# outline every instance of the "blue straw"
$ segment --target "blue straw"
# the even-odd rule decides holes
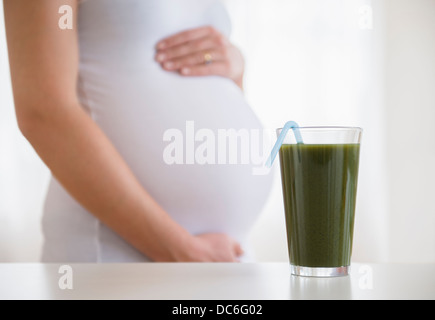
[[[266,162],[266,166],[270,169],[284,141],[285,137],[290,129],[294,129],[293,130],[297,143],[299,144],[303,144],[302,136],[301,135],[299,130],[299,126],[296,122],[292,121],[288,121],[284,126],[273,148],[269,157]]]

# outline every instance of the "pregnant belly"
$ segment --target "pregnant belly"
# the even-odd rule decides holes
[[[153,71],[153,76],[136,73],[109,78],[101,77],[94,78],[90,75],[82,76],[82,100],[90,110],[93,117],[117,148],[143,186],[174,219],[193,233],[214,232],[225,232],[236,237],[246,234],[265,203],[271,186],[272,176],[253,175],[253,167],[260,164],[252,162],[250,146],[260,142],[257,137],[250,134],[255,131],[261,134],[261,124],[245,101],[242,92],[229,80],[218,77],[183,78],[175,74]],[[221,133],[246,133],[245,140],[241,137],[232,140]]]

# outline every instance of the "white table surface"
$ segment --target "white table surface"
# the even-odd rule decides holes
[[[60,264],[0,264],[0,299],[106,299],[213,300],[231,300],[312,299],[435,299],[435,264],[353,264],[350,276],[339,278],[307,278],[292,276],[287,263],[259,263],[235,264],[217,263],[213,264],[179,263],[148,263],[146,264],[71,264],[73,289],[59,289],[59,279],[64,275],[59,273]]]

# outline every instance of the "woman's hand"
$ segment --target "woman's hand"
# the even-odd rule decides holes
[[[193,241],[186,252],[185,249],[183,255],[177,257],[176,261],[199,262],[239,262],[239,257],[244,253],[239,243],[227,235],[222,233],[207,233],[205,234],[201,234],[193,237]]]
[[[221,33],[214,28],[209,26],[197,28],[182,32],[164,39],[157,43],[157,47],[156,60],[160,63],[165,70],[177,72],[185,76],[203,76],[216,75],[225,77],[234,81],[241,89],[243,85],[244,60],[240,51]]]

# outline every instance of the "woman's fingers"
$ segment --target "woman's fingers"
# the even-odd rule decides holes
[[[211,75],[224,76],[229,73],[228,72],[229,66],[227,62],[225,61],[217,61],[219,62],[215,62],[208,64],[202,64],[184,67],[179,70],[179,73],[184,76],[206,76]]]
[[[240,244],[236,242],[234,245],[235,254],[237,258],[243,255],[244,253],[244,252]]]
[[[182,44],[186,43],[213,35],[218,35],[219,33],[212,26],[208,26],[201,27],[185,31],[179,33],[164,39],[157,43],[156,48],[158,50],[166,50]]]
[[[161,50],[157,52],[156,56],[156,60],[161,63],[163,63],[184,57],[202,52],[208,50],[218,49],[222,48],[226,46],[225,41],[226,41],[223,37],[215,36],[209,36],[201,39],[181,44],[165,50]]]
[[[218,65],[211,68],[199,68],[202,65],[210,65],[210,62],[216,63],[222,61],[227,60],[227,48],[229,44],[228,40],[220,33],[211,27],[203,27],[186,31],[163,40],[157,44],[158,52],[157,50],[156,59],[162,66],[165,70],[172,71],[176,70],[185,75],[209,75],[211,70],[215,70],[219,71],[223,69],[224,65]],[[191,67],[198,66],[194,68]]]
[[[238,49],[222,34],[212,27],[206,26],[182,32],[162,40],[156,46],[157,51],[155,59],[166,71],[175,71],[185,76],[203,76],[216,75],[225,77],[232,80],[241,88],[243,88],[244,60],[242,55]]]
[[[218,49],[210,50],[206,50],[193,53],[167,61],[162,63],[163,68],[169,71],[176,70],[180,70],[185,67],[189,67],[197,65],[209,64],[218,62],[225,61],[227,57],[226,52],[220,48]]]
[[[221,233],[210,233],[206,234],[202,234],[195,236],[197,246],[194,247],[200,250],[193,250],[193,260],[188,261],[216,262],[239,262],[239,257],[244,253],[239,243],[229,236],[225,234]]]

